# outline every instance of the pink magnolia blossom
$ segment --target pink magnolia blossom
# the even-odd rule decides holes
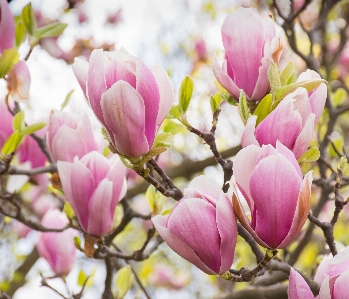
[[[214,58],[214,73],[219,83],[235,98],[239,98],[240,89],[244,90],[247,96],[251,100],[261,100],[270,90],[270,85],[268,80],[267,71],[271,61],[278,62],[284,47],[284,39],[280,36],[276,36],[275,25],[273,21],[268,17],[262,18],[256,10],[252,8],[240,8],[235,11],[226,17],[222,26],[222,38],[225,51],[225,57],[222,68]]]
[[[9,93],[14,101],[27,101],[29,97],[29,91],[31,82],[31,78],[29,70],[26,63],[23,61],[19,61],[9,73],[7,77],[7,85],[9,92]]]
[[[76,249],[74,243],[74,237],[78,235],[77,231],[70,228],[61,232],[43,232],[39,233],[37,248],[40,255],[42,257],[48,262],[54,272],[58,275],[65,275],[69,274],[75,259],[76,253]],[[59,229],[65,227],[69,222],[65,214],[56,209],[54,210],[49,210],[44,216],[41,222],[44,227]]]
[[[251,116],[248,120],[241,139],[241,143],[243,147],[253,144],[260,146],[270,144],[275,147],[277,139],[295,153],[297,159],[306,151],[312,139],[315,126],[323,111],[327,95],[327,86],[323,83],[314,90],[308,93],[305,88],[299,88],[287,96],[281,102],[256,128],[257,116]],[[308,70],[299,76],[297,82],[308,80],[321,78],[315,71]]]
[[[240,192],[236,191],[233,198],[234,211],[241,224],[245,227],[261,246],[268,248],[284,248],[289,245],[301,230],[308,216],[310,209],[311,186],[312,180],[312,173],[310,172],[303,178],[299,165],[293,153],[281,143],[277,141],[276,148],[270,145],[263,145],[261,148],[255,145],[251,145],[243,149],[236,155],[233,168],[237,185]],[[240,197],[244,196],[251,211],[251,222],[247,217],[241,204]]]
[[[1,149],[5,143],[5,142],[9,136],[13,133],[12,120],[13,122],[13,115],[9,112],[6,104],[4,100],[0,100],[0,148]]]
[[[319,296],[315,298],[324,299],[344,299],[348,298],[349,267],[349,246],[341,251],[335,257],[328,256],[323,259],[318,268],[314,279],[317,283],[321,284]],[[315,299],[308,285],[302,276],[292,269],[290,277],[288,290],[290,299],[300,299],[304,298]],[[307,294],[309,296],[300,296]]]
[[[15,30],[14,19],[10,9],[6,0],[0,0],[0,37],[1,35],[0,44],[0,55],[5,49],[9,49],[14,47]]]
[[[125,179],[126,169],[117,155],[115,155],[109,160],[100,153],[93,151],[84,156],[79,160],[76,156],[73,162],[58,161],[57,165],[63,189],[67,200],[71,205],[76,214],[81,226],[86,233],[93,236],[100,237],[108,233],[112,228],[115,209],[118,203],[124,196],[126,192],[126,181]]]
[[[172,86],[167,74],[161,66],[156,66],[150,70],[143,62],[123,49],[113,52],[104,52],[100,49],[92,52],[89,63],[76,57],[73,67],[75,75],[87,98],[89,104],[96,116],[106,129],[112,144],[119,153],[131,157],[138,157],[147,153],[151,149],[157,131],[168,112],[173,100]]]
[[[212,182],[212,180],[204,176],[199,176],[194,179],[184,193],[184,196],[176,205],[169,216],[162,216],[158,215],[152,218],[153,223],[160,235],[172,250],[193,264],[207,274],[221,274],[229,270],[232,264],[237,237],[237,228],[236,219],[231,202],[226,194],[223,193],[219,186]]]
[[[99,148],[95,140],[90,122],[86,114],[82,114],[82,117],[69,112],[53,110],[51,113],[47,133],[47,145],[55,161],[59,160],[64,161],[72,162],[75,156],[81,158],[86,154]]]
[[[154,285],[158,287],[163,287],[169,289],[173,289],[178,290],[182,288],[188,284],[189,282],[190,277],[188,273],[184,271],[183,271],[176,273],[175,272],[172,268],[163,264],[159,264],[161,265],[156,265],[153,270],[149,276],[149,281],[151,285]]]

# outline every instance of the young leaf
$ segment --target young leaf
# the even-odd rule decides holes
[[[4,156],[5,156],[15,151],[22,140],[23,136],[23,135],[18,132],[18,130],[17,130],[12,133],[6,141],[1,151]]]
[[[295,72],[296,70],[293,60],[292,62],[291,60],[283,70],[280,75],[280,80],[281,86],[282,86],[286,85],[289,80]]]
[[[246,125],[247,121],[247,120],[251,114],[248,107],[246,96],[243,90],[241,90],[239,99],[239,103],[238,107],[240,116],[244,124]]]
[[[21,13],[21,17],[24,24],[29,33],[32,35],[36,29],[36,20],[33,12],[31,3],[28,3],[23,9]]]
[[[23,110],[21,110],[15,115],[12,122],[12,126],[14,131],[17,130],[22,134],[22,131],[25,127],[24,117],[24,113]]]
[[[10,71],[11,71],[14,66],[19,60],[19,55],[17,49],[13,48],[11,49],[7,49],[3,51],[0,57],[0,78],[2,78]]]
[[[174,135],[180,132],[184,132],[185,131],[185,127],[181,124],[171,120],[168,119],[164,121],[163,124],[162,128],[164,132],[170,133],[173,135]]]
[[[17,48],[21,45],[25,38],[26,34],[26,28],[22,20],[23,19],[18,19],[15,24],[15,43]]]
[[[270,84],[271,89],[270,93],[273,95],[276,94],[277,90],[281,87],[281,85],[279,73],[277,66],[272,60],[271,63],[268,69],[268,77]]]
[[[301,164],[303,164],[307,162],[312,162],[317,161],[320,157],[320,153],[318,148],[314,147],[313,147],[309,149],[299,158],[298,157],[298,162]]]
[[[260,102],[255,110],[253,114],[257,116],[257,119],[256,126],[272,112],[272,96],[271,94],[267,94]]]
[[[172,106],[167,116],[168,119],[174,119],[172,118],[180,119],[181,115],[181,111],[179,105],[172,105]]]
[[[36,29],[34,34],[37,39],[40,39],[46,37],[56,37],[62,34],[65,29],[68,25],[68,24],[57,22],[55,23],[49,24],[40,28]]]
[[[152,213],[155,209],[156,193],[157,192],[154,186],[152,185],[150,185],[147,189],[146,193],[145,194],[149,207]]]
[[[188,76],[186,76],[183,80],[180,87],[179,94],[179,106],[182,113],[185,113],[187,110],[189,106],[192,95],[193,94],[194,86],[193,80]]]
[[[63,209],[68,218],[68,219],[72,219],[74,215],[74,211],[69,203],[70,202],[65,202],[64,205],[64,209]]]
[[[46,126],[46,123],[44,122],[41,122],[28,126],[23,129],[22,128],[21,134],[25,135],[29,135],[35,133],[37,131],[38,131]]]
[[[62,111],[68,104],[70,100],[71,96],[74,92],[75,90],[73,89],[69,91],[65,98],[64,102],[62,103],[61,108],[60,110]]]
[[[345,89],[341,88],[338,88],[335,92],[332,98],[332,100],[334,107],[336,107],[340,105],[344,102],[348,95],[348,94]]]
[[[78,277],[78,284],[79,286],[83,286],[85,282],[88,278],[88,276],[82,271],[84,270],[80,270]]]
[[[152,147],[160,147],[164,146],[167,147],[171,147],[173,143],[173,138],[172,134],[164,132],[160,133],[158,133],[155,138],[154,142],[154,146]]]
[[[212,113],[215,113],[219,108],[222,101],[222,99],[219,91],[218,91],[213,95],[211,95],[210,102]]]
[[[117,293],[117,298],[121,299],[126,295],[132,284],[133,273],[132,272],[131,267],[128,265],[121,268],[121,269],[117,271],[115,281],[117,289],[116,291]]]
[[[315,79],[313,80],[309,80],[298,82],[288,85],[286,85],[282,87],[277,90],[275,100],[275,104],[279,103],[279,102],[289,94],[296,90],[298,88],[302,87],[306,89],[309,92],[316,88],[317,87],[322,83],[326,82],[325,80],[321,79]]]

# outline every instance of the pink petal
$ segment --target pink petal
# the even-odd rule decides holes
[[[117,155],[116,155],[111,158],[111,162],[112,164],[110,168],[110,169],[106,175],[106,177],[109,181],[113,182],[113,190],[112,205],[116,206],[119,201],[125,196],[127,184],[126,186],[126,168]]]
[[[277,140],[276,147],[277,151],[288,159],[292,164],[299,175],[301,179],[303,179],[303,175],[297,160],[296,159],[294,153],[280,142],[278,141]]]
[[[320,299],[334,299],[331,296],[331,292],[330,287],[329,278],[326,274],[326,277],[321,285],[320,290],[320,291],[319,295]]]
[[[162,66],[158,65],[154,66],[151,70],[156,80],[159,89],[160,97],[159,109],[156,121],[158,128],[161,124],[165,118],[170,109],[172,104],[174,101],[174,97],[173,88],[170,80],[168,75]]]
[[[116,82],[122,80],[128,82],[132,87],[136,88],[136,58],[124,51],[119,50],[112,52],[105,52],[106,59],[104,61],[104,69],[107,88],[108,89]]]
[[[139,93],[143,99],[144,103],[145,115],[145,134],[150,148],[153,144],[157,128],[157,117],[159,110],[160,95],[158,86],[155,77],[151,71],[142,61],[138,60],[136,66],[136,75],[137,79],[136,88]]]
[[[215,76],[217,80],[234,98],[238,99],[240,94],[240,90],[230,77],[228,74],[227,67],[227,60],[224,60],[223,63],[222,68],[219,64],[216,57],[214,57],[213,60],[213,69]]]
[[[241,144],[243,148],[247,147],[249,145],[253,144],[257,146],[260,146],[255,136],[255,129],[257,118],[257,116],[253,115],[249,117],[246,124],[246,127],[242,135],[241,140]]]
[[[94,180],[96,186],[104,179],[110,168],[109,160],[100,153],[96,151],[94,151],[87,154],[81,158],[80,162],[84,164],[89,170]]]
[[[71,171],[71,182],[72,187],[71,192],[72,197],[70,203],[70,204],[76,208],[75,212],[83,229],[86,230],[88,227],[88,214],[89,216],[88,205],[89,201],[96,187],[95,181],[89,169],[83,164],[75,158]]]
[[[216,220],[216,210],[213,205],[201,199],[195,198],[181,200],[177,206],[173,210],[167,221],[167,227],[172,233],[185,242],[192,248],[201,260],[207,266],[216,273],[219,273],[221,264],[220,249],[220,237],[217,229]]]
[[[293,101],[291,99],[287,101],[283,100],[276,109],[267,116],[257,127],[255,133],[256,138],[260,145],[265,144],[271,144],[274,148],[276,145],[276,141],[279,140],[283,144],[289,148],[293,148],[296,140],[302,128],[302,120],[300,115],[298,111],[294,111],[293,106]]]
[[[292,223],[291,227],[286,237],[281,243],[278,248],[284,248],[288,246],[295,238],[298,235],[307,219],[310,211],[311,205],[311,194],[312,174],[312,170],[306,174],[303,180],[300,191],[297,204]]]
[[[296,271],[292,268],[291,268],[289,280],[288,293],[288,298],[291,299],[314,299],[314,296],[309,286],[301,275]]]
[[[89,210],[88,219],[88,226],[86,232],[91,235],[99,237],[104,235],[108,233],[112,228],[114,212],[117,205],[111,205],[113,193],[113,183],[104,178],[99,184],[92,195],[88,203],[88,212]]]
[[[261,151],[261,148],[255,145],[250,145],[245,148],[239,151],[234,160],[233,167],[233,171],[235,179],[247,202],[249,206],[252,214],[254,210],[254,205],[253,200],[251,196],[250,189],[250,180],[256,166],[257,157]]]
[[[304,88],[297,88],[294,92],[285,97],[285,99],[295,99],[294,104],[294,110],[298,110],[302,118],[302,125],[303,127],[308,117],[312,111],[312,109],[309,101],[308,94],[307,90]]]
[[[22,61],[19,61],[8,75],[7,81],[8,85],[9,92],[13,100],[18,101],[27,101],[29,97],[29,93],[31,81],[31,76],[28,67],[26,63]]]
[[[166,227],[166,223],[167,219],[163,216],[157,215],[152,220],[153,224],[160,235],[171,249],[188,261],[193,264],[205,273],[213,275],[216,273],[207,267],[200,259],[193,249],[187,245],[187,244],[174,234],[170,232],[170,230]]]
[[[74,74],[81,88],[85,95],[86,97],[86,85],[88,77],[89,67],[89,63],[86,61],[82,59],[76,57],[75,59],[74,57],[74,62],[72,66]]]
[[[1,38],[0,45],[0,55],[5,49],[9,49],[14,47],[15,29],[14,22],[14,18],[12,14],[8,4],[6,0],[0,0],[0,34]]]
[[[333,299],[347,299],[348,297],[348,289],[349,275],[349,271],[346,272],[339,276],[335,282],[333,292]]]
[[[262,51],[264,43],[264,23],[256,10],[251,8],[240,8],[227,16],[222,26],[222,37],[223,43],[229,62],[234,73],[234,81],[237,86],[245,91],[245,92],[250,98],[252,95],[259,76],[259,68],[261,64],[262,55]]]
[[[105,123],[100,102],[101,102],[101,98],[103,93],[107,90],[104,75],[104,55],[102,49],[94,49],[90,57],[88,75],[86,89],[87,87],[87,97],[91,107],[99,121],[104,124]]]
[[[148,152],[149,148],[148,141],[145,135],[145,111],[143,99],[139,93],[130,85],[124,81],[118,81],[106,92],[102,96],[102,101],[101,101],[105,122],[109,129],[113,135],[113,143],[119,152],[130,157],[138,157]]]
[[[331,279],[333,277],[341,274],[349,270],[349,247],[347,247],[339,252],[336,256],[332,257],[328,263],[328,269],[327,273]]]
[[[308,148],[313,136],[314,130],[314,122],[315,116],[312,112],[306,121],[306,122],[303,128],[298,136],[296,140],[293,148],[293,152],[296,158],[298,159]]]
[[[259,245],[263,246],[261,247],[269,248],[269,247],[265,242],[261,240],[254,230],[252,229],[250,221],[246,215],[244,209],[241,204],[240,200],[237,195],[238,194],[237,190],[235,190],[233,196],[233,206],[235,214],[237,218],[243,227],[249,232]]]
[[[221,194],[216,206],[216,221],[218,230],[220,237],[220,245],[221,265],[219,273],[223,273],[229,270],[233,262],[234,257],[234,253],[237,239],[237,226],[236,217],[234,213],[232,203],[225,194]]]
[[[311,95],[309,99],[312,110],[316,117],[315,118],[315,123],[316,125],[324,109],[325,103],[326,103],[327,93],[327,87],[325,83],[321,83],[315,90]]]
[[[294,167],[283,155],[271,155],[261,160],[256,167],[251,177],[250,184],[251,195],[254,201],[255,207],[256,226],[255,231],[260,238],[272,248],[277,248],[284,239],[290,230],[296,208],[299,192],[301,185],[301,180]]]
[[[74,202],[72,198],[72,194],[71,175],[71,171],[73,164],[68,162],[62,161],[57,161],[57,166],[60,179],[67,201],[71,203],[72,207],[75,212],[76,208]]]

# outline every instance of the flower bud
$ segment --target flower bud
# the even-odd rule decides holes
[[[6,0],[0,0],[0,37],[1,35],[0,44],[0,54],[6,49],[14,48],[15,29],[13,16]]]

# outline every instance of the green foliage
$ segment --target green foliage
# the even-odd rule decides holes
[[[83,286],[88,278],[88,277],[84,272],[83,270],[80,270],[78,277],[78,284],[79,286]]]
[[[19,134],[18,130],[17,130],[9,136],[1,150],[3,156],[5,156],[15,151],[19,145],[22,140],[23,136],[24,135]]]
[[[156,215],[161,213],[163,206],[166,200],[166,197],[156,190],[154,186],[150,185],[147,190],[145,195],[148,202],[149,207],[153,215]]]
[[[222,101],[221,95],[219,91],[217,92],[213,95],[211,95],[210,100],[210,102],[212,113],[215,113],[219,108]]]
[[[230,104],[234,106],[237,106],[237,99],[232,98],[228,91],[220,85],[218,81],[216,79],[215,84],[220,94],[221,99],[222,103],[224,100],[228,102]]]
[[[75,90],[73,89],[71,90],[70,90],[66,96],[64,101],[61,106],[61,110],[60,108],[61,111],[67,106],[69,102],[71,97]]]
[[[173,144],[173,135],[169,133],[163,132],[162,133],[158,133],[155,138],[154,142],[154,146],[157,147],[162,147],[162,146],[170,148]]]
[[[255,114],[257,117],[256,126],[269,115],[272,111],[272,96],[271,94],[267,94],[260,102],[254,112],[254,116]]]
[[[15,27],[15,44],[17,48],[21,45],[25,38],[26,34],[26,28],[24,24],[24,23],[21,18],[19,18],[16,20]]]
[[[343,137],[341,136],[339,136],[335,138],[330,139],[332,140],[332,142],[336,148],[337,149],[341,151],[343,147],[344,143]],[[335,158],[339,157],[338,156],[332,145],[330,144],[328,148],[329,153],[330,157]]]
[[[118,299],[122,299],[126,295],[130,288],[132,284],[133,274],[130,266],[128,265],[121,268],[121,269],[117,271],[115,279],[115,283],[117,288],[116,293],[117,291],[117,297]]]
[[[246,125],[247,121],[247,120],[251,115],[250,111],[249,110],[245,93],[241,90],[240,94],[238,107],[240,116],[244,124]]]
[[[69,203],[70,202],[65,202],[64,205],[64,211],[68,218],[68,219],[72,219],[74,215],[75,214],[73,209]]]
[[[34,36],[38,39],[40,39],[46,37],[56,37],[62,34],[65,29],[68,25],[68,24],[58,22],[54,22],[56,23],[49,24],[45,26],[41,27],[36,30],[35,31]]]
[[[36,21],[32,7],[31,3],[28,3],[23,9],[21,13],[21,18],[28,32],[32,35],[33,35],[37,27],[36,22]]]
[[[274,96],[275,96],[277,91],[279,90],[281,86],[281,82],[278,69],[276,64],[272,61],[268,69],[268,77],[270,84],[271,89],[270,93]]]
[[[19,60],[19,56],[18,52],[16,48],[11,48],[13,49],[7,49],[3,51],[1,56],[0,57],[0,78],[6,77],[5,76],[6,74],[12,70],[12,69]]]
[[[301,168],[307,163],[317,161],[320,157],[320,153],[318,148],[314,147],[313,147],[309,149],[299,158],[298,159],[298,163],[299,163]]]
[[[280,80],[281,86],[283,86],[287,85],[290,79],[291,78],[292,78],[296,71],[296,69],[293,61],[290,61],[287,65],[283,70],[280,75]]]
[[[186,112],[189,106],[192,96],[194,88],[194,84],[192,79],[188,76],[186,76],[183,80],[180,86],[179,93],[179,107],[182,114]]]
[[[332,97],[332,103],[334,107],[337,107],[345,102],[346,97],[347,99],[348,94],[345,89],[341,88],[338,88],[335,92]]]

